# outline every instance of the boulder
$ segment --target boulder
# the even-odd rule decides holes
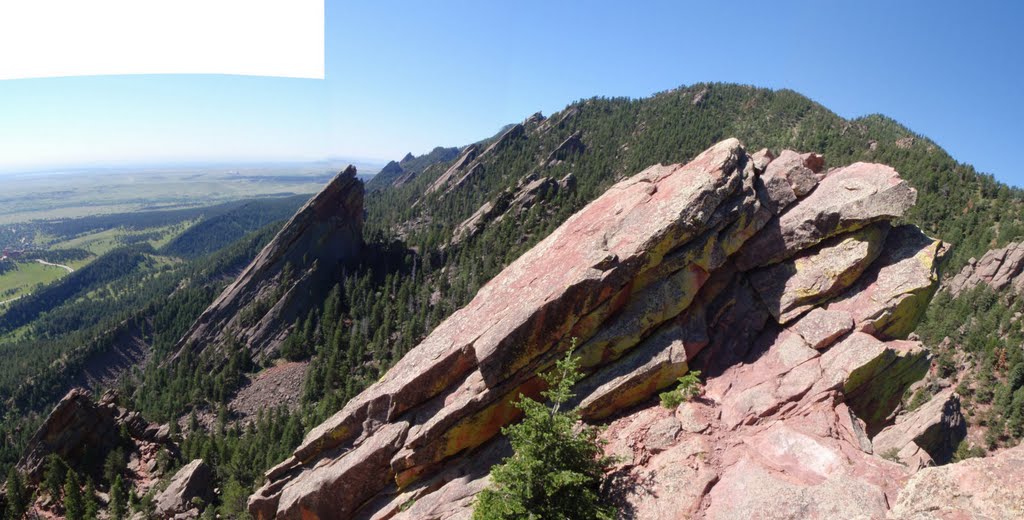
[[[967,428],[965,420],[961,413],[959,396],[950,388],[932,397],[926,404],[911,412],[898,417],[895,424],[885,428],[872,439],[874,453],[886,456],[895,455],[901,462],[915,469],[949,462],[961,440],[966,436]]]
[[[809,193],[816,187],[818,180],[813,170],[805,166],[805,160],[801,155],[789,150],[784,150],[778,157],[771,160],[763,170],[762,180],[775,204],[776,214],[791,204]],[[759,161],[760,157],[754,161],[756,169]]]
[[[764,174],[765,170],[769,163],[775,159],[775,157],[769,149],[765,148],[756,152],[751,155],[751,163],[756,172],[759,176]]]
[[[201,499],[206,505],[213,499],[213,474],[211,468],[201,459],[196,459],[183,467],[172,477],[167,487],[155,497],[154,501],[157,518],[175,518],[179,515],[188,513],[197,507],[194,500]]]

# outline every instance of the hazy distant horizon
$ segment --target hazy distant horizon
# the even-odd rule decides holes
[[[227,159],[164,161],[134,160],[55,164],[44,164],[21,167],[16,166],[0,167],[0,177],[58,175],[82,173],[132,173],[155,172],[186,172],[200,169],[218,171],[236,170],[247,171],[275,168],[311,170],[318,167],[328,170],[334,168],[343,168],[350,164],[355,166],[360,174],[376,174],[390,159],[347,157],[330,157],[322,159],[300,160],[235,160]]]

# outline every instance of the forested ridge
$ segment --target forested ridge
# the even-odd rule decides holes
[[[524,131],[480,158],[481,171],[459,187],[427,191],[458,159],[453,148],[437,148],[430,154],[401,161],[403,172],[415,171],[398,187],[392,184],[398,175],[373,180],[366,198],[365,255],[357,264],[338,269],[334,287],[323,301],[311,302],[304,318],[295,322],[278,358],[256,363],[245,350],[230,341],[169,362],[177,341],[233,274],[269,241],[280,222],[225,247],[227,242],[207,235],[235,236],[248,217],[227,211],[201,222],[158,251],[142,251],[143,258],[118,275],[76,288],[73,295],[107,293],[107,298],[81,299],[49,307],[43,297],[24,303],[25,311],[0,315],[0,323],[29,332],[1,349],[18,359],[18,369],[1,371],[0,398],[12,406],[0,429],[7,442],[0,456],[0,468],[6,473],[35,423],[60,394],[62,375],[73,371],[87,351],[104,349],[104,332],[143,322],[151,354],[145,365],[127,373],[118,384],[123,400],[155,422],[185,419],[183,456],[171,466],[199,456],[211,463],[224,492],[216,507],[226,517],[244,517],[244,497],[261,481],[262,471],[284,458],[309,430],[378,378],[447,316],[468,302],[485,282],[616,181],[654,164],[684,162],[720,139],[737,136],[751,152],[763,148],[821,152],[831,167],[862,161],[890,164],[919,191],[917,204],[905,220],[954,245],[945,269],[955,271],[971,257],[1023,236],[1022,192],[953,159],[932,141],[879,114],[846,120],[798,93],[724,84],[698,84],[640,99],[600,98],[584,99],[545,119],[533,118],[523,123]],[[267,413],[241,423],[226,408],[235,392],[261,370],[284,360],[310,362],[299,407],[290,413],[267,402]],[[533,205],[454,245],[451,240],[456,228],[487,202],[493,201],[532,174],[557,180],[573,175],[573,187],[544,192]],[[955,324],[941,321],[945,309],[968,312],[961,302],[938,298],[921,333],[929,345],[951,332]],[[999,443],[1022,437],[1014,417],[1015,389],[991,390],[991,397],[1008,433]],[[577,133],[583,148],[559,160],[548,161],[554,149]],[[1008,321],[1000,312],[963,334],[983,334],[983,325]],[[978,346],[986,353],[998,376],[998,350],[989,346]],[[184,259],[177,265],[157,265],[150,259],[160,255]],[[203,413],[218,417],[212,426],[199,424],[195,417]],[[503,139],[501,133],[478,143],[481,151]],[[50,368],[56,352],[68,353],[57,371]],[[138,250],[130,247],[109,254],[126,255]]]

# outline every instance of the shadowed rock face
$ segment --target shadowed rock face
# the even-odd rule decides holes
[[[206,309],[179,343],[179,349],[204,348],[222,343],[230,334],[259,355],[277,348],[284,340],[296,318],[306,307],[308,299],[313,299],[330,288],[324,282],[332,280],[340,264],[356,257],[362,248],[363,205],[364,187],[356,177],[356,168],[349,166],[300,209],[232,284]]]
[[[18,469],[25,475],[30,486],[38,484],[42,479],[47,456],[54,453],[78,470],[98,474],[108,453],[120,444],[122,427],[128,434],[131,447],[142,456],[155,455],[160,448],[168,448],[174,453],[177,449],[170,440],[169,425],[150,424],[138,414],[115,405],[116,396],[112,393],[106,393],[98,402],[94,402],[90,393],[86,389],[74,388],[56,406],[31,439],[18,465]]]
[[[537,374],[552,366],[575,338],[586,377],[575,390],[586,421],[607,421],[608,452],[624,456],[616,474],[627,485],[615,498],[635,518],[883,518],[910,470],[873,454],[870,435],[892,423],[905,388],[924,374],[929,358],[920,343],[905,340],[938,283],[937,264],[946,247],[909,226],[891,227],[913,204],[916,194],[889,166],[859,163],[822,174],[822,157],[783,151],[774,167],[772,153],[749,155],[735,138],[713,146],[686,165],[655,165],[613,186],[484,286],[469,305],[454,314],[377,382],[308,434],[293,456],[268,472],[267,484],[250,498],[249,509],[257,518],[468,518],[474,495],[487,484],[487,469],[507,453],[499,429],[520,417],[512,402],[521,394],[536,396],[545,388]],[[706,395],[671,412],[652,404],[651,398],[692,368],[707,375]]]
[[[916,410],[898,418],[896,424],[886,428],[873,438],[874,452],[885,455],[893,455],[906,465],[918,468],[947,463],[951,460],[959,442],[967,435],[966,424],[960,410],[959,396],[950,388],[936,395],[927,403]]]

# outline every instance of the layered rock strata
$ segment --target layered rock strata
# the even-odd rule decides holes
[[[628,481],[620,506],[638,517],[791,518],[883,517],[911,470],[873,454],[871,437],[894,422],[905,388],[925,374],[929,359],[921,343],[905,340],[938,284],[937,264],[947,247],[912,227],[891,225],[913,205],[917,193],[888,166],[859,163],[824,173],[821,156],[789,152],[748,154],[736,139],[715,144],[686,165],[655,165],[613,186],[484,286],[469,305],[453,314],[377,382],[308,434],[293,456],[268,472],[266,485],[249,498],[250,513],[259,518],[468,518],[474,495],[487,484],[487,468],[507,453],[499,429],[520,417],[513,403],[521,395],[538,396],[545,386],[540,376],[575,342],[587,377],[575,388],[585,420],[608,422],[609,451],[626,456],[617,473]],[[708,376],[705,396],[672,412],[650,404],[652,396],[695,367]]]

